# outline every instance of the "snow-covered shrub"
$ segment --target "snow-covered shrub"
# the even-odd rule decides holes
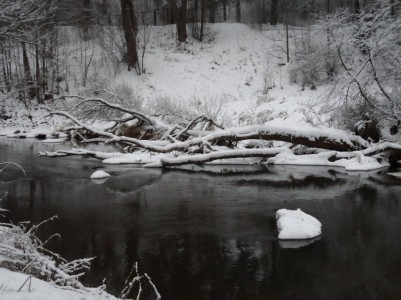
[[[155,99],[147,101],[147,104],[144,110],[147,114],[159,117],[165,121],[171,123],[180,123],[189,120],[189,112],[187,107],[181,103],[183,102],[179,100],[174,100],[167,96],[160,96]]]
[[[82,271],[89,269],[89,265],[92,258],[76,260],[71,262],[68,262],[57,255],[45,249],[45,243],[36,237],[37,229],[42,225],[56,218],[52,218],[29,228],[27,223],[21,223],[18,225],[8,224],[4,223],[0,224],[0,233],[3,247],[0,248],[0,266],[7,268],[11,270],[25,273],[46,281],[50,281],[63,286],[69,286],[75,288],[81,288],[83,287],[78,278],[83,275]],[[54,235],[50,238],[58,237],[58,235]]]
[[[190,114],[192,118],[203,115],[209,118],[218,122],[225,127],[232,124],[230,122],[230,117],[225,108],[225,105],[236,100],[232,95],[226,94],[221,95],[217,95],[206,97],[198,97],[196,96],[187,100],[186,103]]]
[[[111,92],[117,96],[120,99],[127,105],[134,109],[141,110],[144,101],[143,96],[138,94],[134,92],[133,88],[129,84],[125,82],[121,82],[110,88]],[[114,99],[109,99],[112,100]]]
[[[132,296],[136,299],[141,299],[142,294],[154,295],[154,299],[160,300],[161,296],[152,280],[146,273],[140,274],[138,270],[138,263],[135,263],[125,282],[122,290],[118,298],[116,298],[105,291],[106,287],[105,285],[95,288],[89,288],[84,286],[79,280],[90,268],[90,263],[94,258],[79,259],[71,261],[67,261],[58,254],[46,249],[46,245],[48,241],[54,238],[60,238],[59,234],[54,234],[44,242],[38,238],[36,234],[39,228],[47,223],[54,221],[58,217],[53,217],[44,221],[37,225],[32,225],[28,222],[22,222],[16,225],[8,223],[0,223],[0,268],[4,268],[14,272],[23,273],[29,275],[27,279],[19,289],[15,290],[9,288],[5,291],[9,294],[14,292],[18,294],[26,284],[30,294],[33,298],[38,299],[44,294],[37,295],[30,288],[32,277],[48,282],[54,287],[60,289],[60,296],[66,290],[71,292],[68,299],[125,299]],[[0,163],[5,166],[0,171],[1,172],[10,164],[18,166],[25,173],[21,166],[14,163]],[[0,217],[4,217],[2,213],[8,212],[0,207]],[[7,194],[0,195],[0,203]],[[59,293],[55,288],[52,295]],[[39,293],[44,293],[41,288]],[[10,286],[13,286],[12,281]]]
[[[337,57],[333,52],[329,46],[329,38],[326,40],[321,38],[328,35],[328,34],[324,27],[319,24],[311,27],[306,30],[302,30],[300,34],[294,34],[294,51],[290,67],[290,82],[298,84],[303,88],[308,87],[314,90],[318,84],[332,80],[337,73],[339,65],[339,61]]]
[[[123,31],[119,28],[115,26],[102,26],[99,36],[99,41],[102,48],[105,52],[107,56],[107,58],[111,63],[113,67],[116,74],[119,72],[120,65],[122,62],[126,62],[127,58],[126,54],[125,41]]]
[[[145,112],[152,115],[159,116],[164,120],[172,124],[175,123],[179,124],[188,122],[200,116],[204,116],[217,122],[224,127],[232,125],[230,118],[227,112],[224,108],[227,103],[235,101],[236,98],[228,94],[218,96],[201,97],[195,96],[193,98],[185,99],[172,99],[169,97],[160,97],[152,101],[148,101]]]
[[[276,86],[275,85],[274,75],[272,71],[269,66],[270,65],[267,65],[263,73],[263,88],[262,93],[266,95],[268,93],[268,89],[269,90]]]
[[[397,133],[401,118],[401,32],[401,19],[399,15],[394,15],[389,1],[371,1],[360,10],[359,14],[355,15],[348,11],[343,11],[328,16],[321,22],[321,26],[329,31],[331,52],[336,54],[341,66],[341,71],[335,78],[335,84],[329,101],[337,103],[337,115],[343,118],[345,123],[354,124],[367,112],[371,113],[374,119],[379,120],[382,127],[394,127],[393,133]]]

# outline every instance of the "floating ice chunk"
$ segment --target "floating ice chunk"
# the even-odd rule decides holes
[[[106,171],[99,170],[97,171],[96,171],[89,177],[92,179],[101,179],[106,178],[110,176],[111,175],[105,172]]]
[[[314,217],[303,212],[300,209],[294,210],[281,209],[276,212],[277,226],[279,233],[279,239],[285,240],[300,239],[311,239],[321,235],[321,228],[322,224]]]

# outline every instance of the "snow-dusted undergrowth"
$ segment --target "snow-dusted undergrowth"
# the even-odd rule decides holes
[[[95,258],[89,258],[67,261],[59,255],[47,249],[46,244],[50,239],[60,237],[56,233],[44,242],[36,236],[37,230],[46,223],[54,221],[57,217],[53,217],[37,225],[31,225],[27,222],[23,222],[16,225],[9,223],[0,223],[0,299],[15,300],[92,300],[107,299],[111,300],[126,299],[130,297],[140,300],[143,291],[142,283],[146,283],[154,293],[156,299],[161,299],[159,292],[147,274],[139,274],[137,262],[133,267],[132,271],[127,278],[123,289],[118,298],[106,292],[106,285],[95,288],[89,288],[83,285],[78,279],[90,268],[90,262]],[[8,212],[0,207],[0,214]],[[3,198],[6,194],[0,197],[0,203]]]
[[[69,295],[68,299],[80,299],[84,294],[90,299],[94,299],[102,296],[110,299],[115,298],[104,291],[104,287],[96,288],[86,288],[80,283],[79,279],[89,267],[92,258],[86,259],[81,259],[69,262],[60,257],[56,254],[46,250],[45,243],[39,240],[35,235],[36,231],[43,223],[28,229],[26,223],[22,223],[18,225],[4,223],[0,224],[0,281],[2,284],[0,291],[0,295],[4,296],[8,299],[22,299],[26,297],[34,299],[47,292],[51,295],[59,295],[64,297]],[[14,294],[20,292],[23,294],[17,295]],[[54,218],[47,220],[52,222]],[[6,276],[9,280],[4,280]],[[52,238],[57,237],[55,234]],[[31,297],[28,293],[32,293]]]

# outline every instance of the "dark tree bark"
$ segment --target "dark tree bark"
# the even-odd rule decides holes
[[[240,0],[236,0],[236,22],[241,23],[241,2]]]
[[[31,99],[35,98],[36,94],[36,92],[35,88],[33,84],[33,80],[29,62],[28,54],[27,53],[26,46],[25,42],[22,42],[22,50],[23,58],[24,74],[26,83],[28,88],[29,94],[30,99]]]
[[[227,19],[227,0],[223,0],[223,19],[226,23]]]
[[[201,18],[200,23],[201,23],[199,39],[202,43],[203,39],[204,31],[205,15],[207,7],[207,0],[202,0],[201,3]]]
[[[395,14],[395,0],[390,0],[391,12],[391,16],[393,16],[394,18]]]
[[[6,62],[4,62],[8,59],[7,56],[7,51],[6,51],[2,42],[1,40],[0,42],[0,46],[1,52],[4,58],[5,59],[1,60],[2,66],[2,71],[4,80],[4,84],[7,91],[10,91],[11,89],[9,77]]]
[[[355,0],[354,5],[355,9],[355,13],[359,14],[360,10],[360,5],[359,0]]]
[[[138,27],[137,20],[135,14],[134,8],[131,0],[121,0],[122,22],[127,48],[127,52],[128,70],[131,70],[131,68],[137,68],[138,64],[138,53],[137,49],[136,38]]]
[[[169,0],[169,4],[176,23],[177,33],[177,37],[179,42],[185,42],[187,37],[186,27],[187,25],[187,0],[183,0],[181,1],[181,5],[179,8],[176,0]]]
[[[271,0],[271,12],[270,21],[270,25],[277,25],[278,17],[278,1],[280,0]]]
[[[209,17],[209,23],[215,23],[215,19],[216,15],[217,4],[215,0],[208,0]]]
[[[40,68],[39,49],[37,42],[35,45],[35,58],[36,76],[36,94],[38,103],[41,104],[43,99],[41,95],[42,95],[43,88],[42,87],[42,82]]]

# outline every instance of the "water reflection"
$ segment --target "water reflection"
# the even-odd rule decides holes
[[[286,249],[297,249],[311,244],[319,240],[320,240],[321,237],[320,236],[312,239],[300,240],[279,240],[279,244],[281,248]]]
[[[0,153],[2,158],[23,164],[29,175],[25,178],[1,184],[0,190],[10,190],[4,204],[10,211],[9,218],[14,221],[31,220],[37,223],[55,214],[59,215],[59,221],[47,225],[40,233],[43,237],[59,231],[63,240],[51,243],[51,248],[69,259],[96,256],[92,270],[84,280],[91,284],[100,285],[104,277],[110,290],[117,294],[133,263],[138,261],[141,269],[150,275],[165,299],[397,299],[401,292],[399,284],[401,277],[401,240],[399,234],[401,227],[400,184],[396,179],[377,172],[364,176],[349,176],[340,169],[287,167],[255,167],[255,172],[250,172],[250,167],[239,168],[237,173],[228,167],[221,175],[216,167],[206,168],[200,174],[188,170],[160,170],[125,167],[105,167],[113,176],[101,185],[94,184],[88,177],[102,164],[94,159],[66,158],[60,159],[38,158],[34,155],[43,145],[32,142],[16,143],[0,139]],[[323,225],[323,235],[312,243],[299,248],[278,242],[275,221],[275,211],[280,208],[301,208],[319,219]]]

